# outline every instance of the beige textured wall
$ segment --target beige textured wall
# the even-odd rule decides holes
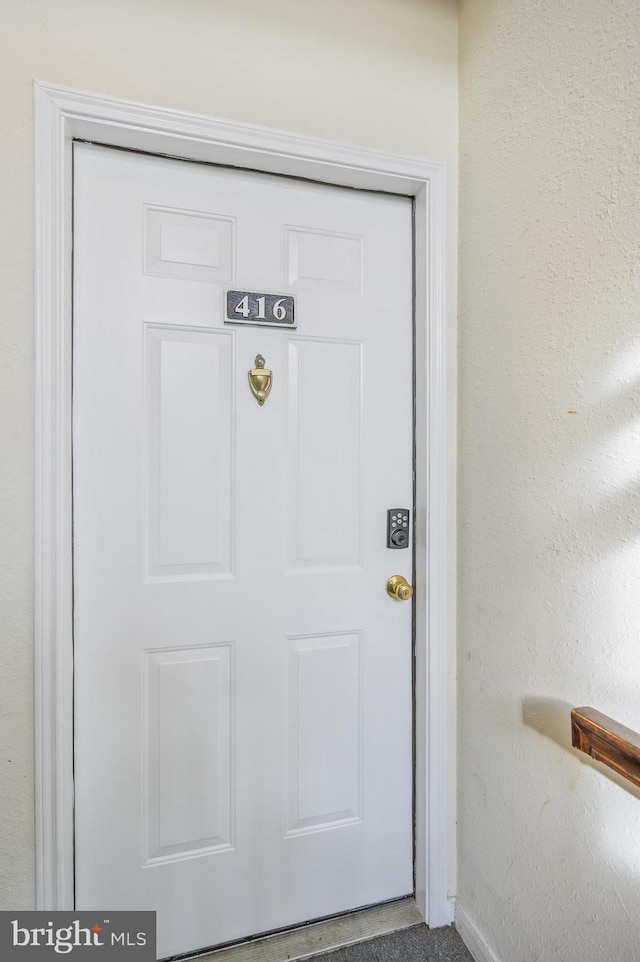
[[[590,704],[640,730],[640,4],[633,0],[462,0],[460,30],[460,473],[460,767],[459,910],[475,924],[500,962],[560,959],[564,962],[632,962],[640,957],[636,924],[640,913],[640,802],[637,794],[570,749],[568,707]]]
[[[4,267],[0,321],[0,623],[0,908],[29,907],[33,901],[32,549],[32,283],[33,147],[32,84],[33,78],[125,98],[445,161],[450,165],[451,198],[450,283],[452,318],[455,314],[455,201],[457,134],[457,4],[451,0],[157,0],[0,0],[0,106],[5,128],[0,159],[0,260]]]

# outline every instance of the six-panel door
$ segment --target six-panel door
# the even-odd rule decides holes
[[[159,957],[182,953],[404,895],[412,891],[412,754],[411,607],[388,598],[384,582],[395,572],[411,578],[411,551],[386,549],[386,509],[412,500],[412,360],[411,206],[409,200],[81,145],[75,148],[74,267],[74,484],[76,879],[77,908],[157,908]],[[296,330],[226,324],[225,288],[296,296]],[[259,407],[247,381],[259,353],[273,374],[272,391]]]

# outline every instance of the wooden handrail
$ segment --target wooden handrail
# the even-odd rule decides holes
[[[574,747],[609,767],[637,786],[640,786],[640,733],[630,729],[591,707],[582,707],[571,710],[572,734],[572,743]]]

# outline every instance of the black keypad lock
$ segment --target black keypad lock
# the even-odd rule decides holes
[[[409,548],[409,521],[410,513],[409,509],[401,508],[389,509],[387,513],[387,547],[392,549]]]

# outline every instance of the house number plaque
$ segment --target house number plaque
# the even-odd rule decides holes
[[[226,300],[226,308],[225,323],[241,323],[253,325],[296,328],[295,309],[295,296],[236,290],[227,290],[225,294]]]

